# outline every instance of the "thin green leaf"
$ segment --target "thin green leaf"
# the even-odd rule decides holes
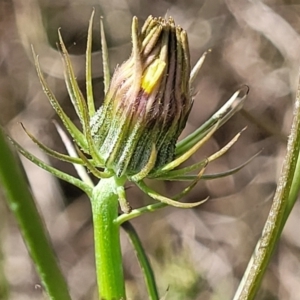
[[[29,138],[43,151],[47,154],[53,157],[62,161],[68,162],[74,164],[84,164],[84,162],[80,159],[76,157],[71,157],[71,156],[60,153],[54,150],[53,150],[37,140],[25,127],[23,124],[24,123],[20,123],[23,129]]]
[[[56,121],[53,121],[54,124],[61,139],[65,146],[68,153],[71,157],[75,157],[79,160],[78,155],[74,145],[70,140],[66,133],[65,132],[59,125]],[[73,163],[73,165],[78,175],[81,179],[84,182],[90,186],[94,185],[92,180],[91,179],[84,166]],[[83,159],[82,161],[81,159],[82,163],[84,163]]]
[[[91,17],[89,22],[88,35],[87,43],[86,56],[86,82],[87,102],[90,119],[95,113],[95,107],[93,94],[92,81],[92,72],[91,63],[92,43],[92,30],[93,20],[95,12],[95,9],[93,9]]]
[[[246,85],[233,94],[231,98],[214,114],[201,126],[196,130],[184,139],[177,143],[176,150],[176,157],[180,156],[197,143],[208,133],[215,124],[219,122],[218,128],[228,121],[232,116],[242,108],[244,101],[248,95],[249,89]]]
[[[197,163],[190,165],[190,166],[179,169],[168,171],[167,173],[160,175],[158,177],[150,175],[146,177],[150,179],[163,180],[168,180],[170,177],[170,179],[175,178],[186,175],[186,174],[191,172],[200,168],[203,168],[206,164],[207,160],[204,160]]]
[[[206,174],[202,175],[201,179],[204,180],[211,180],[219,178],[226,177],[232,175],[236,173],[247,165],[262,152],[260,151],[257,153],[245,162],[237,167],[226,171],[212,174]],[[166,176],[157,178],[156,180],[160,180],[177,181],[191,181],[196,179],[197,177],[197,175],[177,175],[179,176],[170,177]]]
[[[133,209],[130,213],[120,215],[116,220],[116,224],[120,225],[124,222],[132,219],[142,215],[145,213],[154,212],[165,207],[169,205],[174,206],[173,203],[179,204],[175,207],[181,207],[183,206],[178,206],[181,204],[185,204],[181,202],[177,202],[182,196],[187,194],[191,189],[192,188],[194,183],[193,183],[186,188],[186,192],[184,194],[184,191],[178,194],[174,197],[174,200],[164,197],[156,193],[143,183],[143,186],[141,187],[138,185],[142,182],[138,182],[140,183],[136,183],[142,190],[143,191],[151,197],[159,201],[160,201],[161,197],[165,198],[163,200],[167,199],[167,201],[162,202],[148,205],[137,209]],[[197,203],[192,203],[193,207],[194,206],[200,205],[204,203],[209,199],[207,198]],[[203,176],[203,171],[202,173],[194,176],[193,181],[197,182],[199,177]],[[160,197],[158,198],[160,199],[152,197],[153,192]],[[172,204],[167,203],[170,199],[172,202]],[[190,204],[188,203],[184,203],[189,206]],[[149,189],[152,193],[148,193]],[[183,207],[185,208],[190,208],[188,207]]]
[[[88,145],[89,153],[93,159],[93,160],[97,166],[100,165],[105,165],[104,162],[104,161],[100,156],[97,148],[94,142],[91,132],[91,127],[88,125],[85,129],[85,137],[87,141]],[[87,124],[91,124],[90,123],[90,118],[87,110],[85,108],[83,117],[85,121],[86,119]]]
[[[116,222],[120,225],[124,222],[132,219],[142,215],[149,212],[154,212],[158,210],[167,206],[167,204],[163,203],[157,203],[149,205],[137,209],[133,209],[129,214],[124,214],[118,217]],[[210,180],[218,178],[220,178],[232,175],[236,173],[247,165],[262,152],[260,151],[257,153],[245,162],[237,167],[224,172],[217,173],[213,174],[201,175],[201,179],[204,180]],[[198,176],[196,175],[180,175],[182,176],[172,177],[174,178],[160,177],[155,180],[186,181],[193,181],[197,180]],[[174,200],[177,200],[181,195],[181,193],[174,197]]]
[[[146,286],[148,291],[148,295],[150,300],[159,300],[159,297],[156,285],[154,274],[150,263],[137,233],[131,223],[127,222],[126,222],[122,224],[122,228],[125,230],[128,235],[133,246],[141,268],[145,279]]]
[[[203,54],[197,62],[193,68],[191,72],[190,77],[189,84],[191,89],[193,83],[201,68],[207,55],[207,54],[211,52],[211,49],[209,49],[209,50],[203,53]]]
[[[20,153],[29,160],[38,166],[52,174],[57,177],[71,184],[76,186],[82,190],[88,195],[91,195],[92,189],[92,187],[90,186],[78,179],[59,170],[48,165],[30,153],[21,146],[18,143],[8,136],[9,137],[7,137]]]
[[[236,142],[240,136],[241,134],[245,129],[244,129],[239,133],[227,144],[217,152],[212,155],[206,159],[187,167],[182,168],[177,170],[172,170],[164,174],[160,175],[156,177],[156,174],[148,176],[148,178],[154,178],[158,180],[174,180],[174,178],[180,178],[188,173],[193,171],[204,166],[205,164],[214,160],[225,154]],[[191,175],[194,176],[196,175]]]
[[[35,53],[33,48],[32,48],[35,64],[37,70],[38,76],[44,91],[50,103],[62,121],[65,127],[70,134],[74,140],[79,146],[81,148],[85,151],[88,151],[86,142],[84,136],[79,130],[65,113],[54,95],[48,85],[43,75],[39,64],[38,57]]]
[[[161,195],[153,190],[149,187],[142,181],[138,182],[136,182],[136,184],[142,191],[155,200],[159,201],[171,206],[182,208],[192,208],[200,205],[207,201],[209,199],[205,199],[194,203],[187,203],[179,202],[177,201]]]
[[[103,17],[101,17],[100,20],[100,26],[101,40],[102,58],[103,67],[104,81],[104,94],[106,95],[108,91],[110,84],[110,73],[109,60],[108,49],[106,39],[103,22]]]
[[[188,186],[181,192],[174,197],[177,201],[178,200],[185,196],[192,190],[202,177],[205,171],[207,164],[206,164],[203,169],[201,169],[199,173],[196,176],[196,177],[190,185]]]
[[[73,105],[79,118],[83,128],[83,131],[85,131],[86,126],[90,124],[86,124],[86,120],[84,118],[84,109],[87,109],[85,100],[80,89],[79,88],[69,55],[61,35],[60,30],[58,30],[58,32],[59,40],[62,51],[65,67],[65,80],[68,91]]]
[[[242,133],[246,128],[245,128],[239,132],[232,140],[218,151],[206,159],[210,162],[215,160],[225,154],[237,141],[241,135]]]
[[[205,136],[192,147],[180,156],[176,158],[171,162],[159,169],[154,173],[153,172],[153,177],[156,178],[156,177],[166,173],[171,170],[172,170],[184,162],[192,156],[205,142],[209,140],[218,128],[219,127],[219,123],[217,123],[207,134],[206,136]]]
[[[91,134],[90,123],[90,117],[86,103],[77,83],[73,69],[70,60],[69,56],[64,44],[60,32],[59,34],[60,42],[65,59],[66,66],[68,71],[68,77],[70,82],[70,86],[74,94],[77,101],[81,116],[81,120],[85,137],[87,141],[89,151],[87,152],[94,158],[96,165],[103,165],[103,160],[99,155],[95,145]]]

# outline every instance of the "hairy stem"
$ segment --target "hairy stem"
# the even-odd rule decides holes
[[[297,96],[294,109],[294,116],[292,124],[291,133],[289,137],[286,156],[284,160],[280,177],[278,183],[272,206],[267,219],[260,239],[259,240],[253,253],[235,296],[233,300],[249,300],[254,299],[273,253],[281,234],[283,228],[289,214],[297,198],[296,196],[299,190],[299,177],[295,172],[299,155],[300,145],[300,81],[298,87]]]
[[[5,135],[0,127],[0,147],[1,151],[0,166],[0,184],[4,189],[5,196],[9,207],[16,219],[20,228],[24,240],[37,269],[39,275],[49,297],[54,300],[67,300],[71,299],[69,295],[67,285],[58,265],[55,254],[49,241],[48,236],[26,181],[24,173],[8,145],[6,141]]]
[[[122,256],[120,242],[120,226],[115,221],[118,216],[118,201],[117,188],[124,185],[125,179],[121,178],[112,177],[107,179],[102,179],[93,191],[91,200],[92,204],[93,219],[94,225],[94,230],[95,252],[97,277],[99,296],[101,300],[123,300],[126,298],[125,293],[125,288],[122,261]]]

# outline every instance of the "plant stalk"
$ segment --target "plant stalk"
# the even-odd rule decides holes
[[[128,235],[136,253],[138,260],[144,276],[149,297],[150,300],[159,300],[159,296],[158,293],[155,279],[153,271],[149,260],[143,247],[138,235],[136,231],[130,222],[127,221],[122,224],[123,229],[127,232]]]
[[[9,146],[5,137],[4,131],[0,128],[0,147],[1,151],[0,162],[0,184],[4,189],[4,193],[6,197],[7,203],[11,211],[14,215],[17,221],[27,248],[34,262],[41,279],[42,283],[45,288],[48,295],[52,300],[71,300],[67,285],[58,265],[57,260],[49,240],[48,235],[38,211],[28,186],[24,173]]]
[[[102,179],[94,189],[91,198],[93,218],[94,228],[95,255],[96,263],[96,269],[98,286],[99,298],[102,300],[126,300],[122,261],[122,257],[120,241],[120,226],[115,221],[118,216],[118,199],[117,188],[124,185],[126,179],[124,178],[111,177],[107,179]]]
[[[294,107],[293,114],[294,117],[292,123],[291,132],[288,141],[286,157],[285,157],[281,173],[272,205],[261,236],[252,255],[238,289],[233,300],[250,300],[254,299],[260,286],[262,279],[278,241],[288,216],[297,198],[297,195],[299,191],[299,177],[295,171],[299,168],[299,162],[300,139],[300,79],[299,81],[297,95]]]

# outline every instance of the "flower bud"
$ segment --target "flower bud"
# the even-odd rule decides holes
[[[125,175],[140,180],[158,168],[168,163],[174,159],[175,148],[177,140],[184,127],[192,105],[189,82],[190,76],[190,61],[187,34],[181,27],[175,25],[173,19],[154,18],[150,16],[146,21],[141,30],[138,30],[137,18],[133,18],[132,29],[132,37],[133,49],[130,58],[120,66],[116,68],[102,106],[96,113],[91,122],[92,135],[100,156],[104,160],[106,168],[113,170],[117,176]]]

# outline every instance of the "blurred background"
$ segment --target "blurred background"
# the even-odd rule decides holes
[[[93,79],[96,107],[100,106],[103,99],[103,84],[100,45],[99,22],[100,14],[104,17],[112,71],[130,55],[130,26],[132,17],[137,16],[142,24],[148,15],[161,16],[169,15],[188,32],[193,66],[204,51],[212,49],[195,83],[195,103],[182,137],[197,128],[244,83],[251,88],[243,110],[222,127],[206,145],[193,156],[192,163],[210,155],[226,144],[237,132],[247,127],[240,139],[228,153],[208,167],[206,174],[220,172],[236,167],[262,149],[258,157],[238,173],[229,177],[212,181],[201,181],[184,201],[197,201],[209,196],[210,200],[200,207],[188,210],[169,208],[140,217],[132,221],[152,262],[161,297],[168,291],[167,299],[177,300],[232,299],[261,231],[270,207],[285,153],[286,141],[290,128],[297,83],[300,60],[300,0],[282,0],[251,1],[243,0],[155,0],[151,1],[125,0],[0,0],[0,122],[23,147],[57,168],[76,176],[72,165],[65,164],[45,156],[29,139],[20,126],[19,121],[41,141],[57,151],[66,152],[52,122],[57,119],[40,86],[32,60],[31,44],[39,55],[41,65],[49,84],[67,113],[79,125],[64,84],[61,57],[56,46],[59,27],[72,59],[78,80],[84,92],[85,54],[88,22],[94,6],[96,13],[93,32]],[[95,277],[92,222],[89,199],[76,188],[59,180],[27,161],[22,159],[32,190],[71,290],[73,300],[93,299],[95,295]],[[0,286],[8,282],[11,300],[45,299],[39,279],[20,235],[18,227],[7,207],[0,190],[0,279]],[[300,240],[298,230],[300,223],[300,207],[298,202],[291,215],[264,279],[257,299],[300,299]],[[126,234],[122,231],[122,243],[128,298],[134,300],[147,299],[143,278],[133,250]],[[168,196],[174,195],[185,186],[180,183],[149,182],[153,188]],[[132,186],[126,193],[133,208],[154,202]]]

